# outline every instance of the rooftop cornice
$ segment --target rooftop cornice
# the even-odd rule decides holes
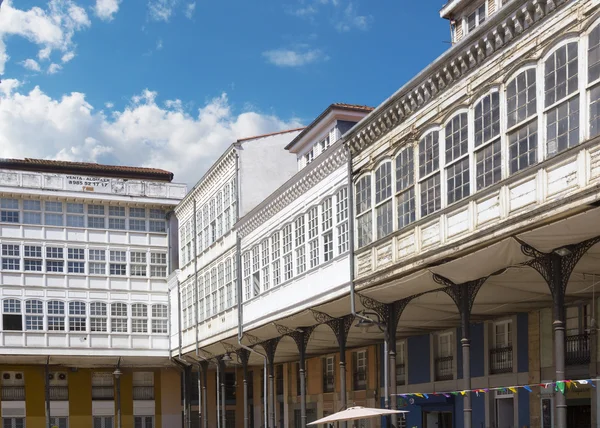
[[[239,220],[235,226],[240,237],[244,237],[260,226],[332,173],[346,163],[347,159],[347,152],[343,140],[339,139],[324,155],[319,156],[310,164],[301,170],[272,194],[251,211]]]
[[[235,145],[230,145],[226,151],[221,156],[209,169],[204,175],[188,193],[178,205],[175,210],[178,216],[184,211],[192,207],[194,199],[199,195],[201,195],[213,187],[223,185],[222,177],[232,165],[235,159]]]
[[[483,25],[441,56],[384,102],[349,131],[344,136],[354,154],[359,153],[402,123],[466,75],[479,67],[490,57],[516,39],[527,30],[567,3],[573,3],[566,0],[534,0],[516,1],[507,4]]]

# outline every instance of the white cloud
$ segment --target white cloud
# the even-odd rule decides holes
[[[0,83],[0,93],[4,94],[0,108],[0,157],[30,157],[157,167],[173,171],[176,176],[175,181],[194,184],[223,151],[236,139],[299,126],[298,120],[285,121],[275,116],[249,111],[239,114],[234,113],[225,93],[209,101],[194,113],[186,112],[178,99],[159,105],[156,101],[158,94],[148,90],[132,98],[130,104],[121,111],[114,111],[107,115],[86,101],[85,94],[74,92],[58,98],[52,98],[37,87],[27,93],[19,91],[19,81],[5,80]]]
[[[27,59],[20,63],[23,67],[29,70],[38,72],[41,70],[40,66],[37,61],[36,61],[32,59]]]
[[[52,51],[57,50],[67,53],[73,45],[72,40],[75,33],[89,27],[91,23],[84,9],[76,4],[73,0],[50,0],[45,9],[34,7],[28,10],[20,10],[12,6],[12,0],[5,0],[2,6],[2,13],[0,13],[0,76],[4,73],[5,64],[9,59],[6,49],[6,39],[12,36],[19,36],[40,47],[38,59],[44,60],[50,58]]]
[[[373,17],[370,15],[359,15],[357,12],[356,7],[354,3],[350,2],[345,8],[341,17],[338,21],[335,26],[336,30],[340,32],[347,32],[353,29],[357,29],[363,31],[367,31],[370,27],[373,21]]]
[[[47,70],[48,75],[49,74],[55,74],[61,70],[62,68],[62,66],[58,64],[55,63],[51,63]]]
[[[96,0],[96,4],[94,10],[96,15],[101,19],[106,21],[110,21],[114,19],[114,15],[118,12],[121,0]]]
[[[70,61],[75,57],[75,53],[72,51],[66,53],[62,56],[61,61],[64,63],[66,63]]]
[[[150,18],[156,21],[161,21],[168,22],[174,12],[174,10],[178,3],[178,0],[149,0],[148,6]]]
[[[156,48],[157,52],[158,50],[162,50],[163,46],[163,42],[162,39],[158,39],[156,44]]]
[[[274,50],[266,51],[262,54],[270,63],[280,67],[300,67],[312,63],[320,61],[325,61],[330,58],[319,49],[300,50],[286,49],[276,49]]]
[[[112,109],[114,107],[114,103],[110,102],[106,102],[105,105],[106,108],[108,109]]]
[[[185,10],[185,15],[188,19],[192,19],[194,15],[196,6],[196,2],[192,2],[192,3],[187,4]]]

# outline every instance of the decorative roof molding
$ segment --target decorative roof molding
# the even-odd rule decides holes
[[[308,166],[301,170],[265,200],[236,223],[238,235],[243,238],[274,216],[295,200],[304,194],[347,162],[347,152],[343,140],[339,139],[324,155],[318,157]]]
[[[220,188],[224,183],[223,178],[229,171],[229,169],[234,168],[236,152],[235,146],[231,145],[221,156],[189,192],[176,208],[175,211],[179,220],[185,220],[187,211],[192,210],[194,199],[198,198],[199,202],[202,196],[209,193],[211,189]]]
[[[507,45],[527,30],[555,11],[561,6],[567,4],[569,0],[529,0],[521,2],[513,1],[507,5],[469,37],[464,39],[440,57],[357,124],[344,136],[354,154],[359,153],[405,121],[409,117],[418,111],[467,74],[478,68],[488,58]]]

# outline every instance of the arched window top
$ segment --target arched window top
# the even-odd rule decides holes
[[[500,110],[499,93],[497,90],[493,90],[481,98],[474,106],[475,148],[492,140],[499,136],[500,132]]]
[[[395,160],[396,176],[396,193],[405,190],[414,184],[414,148],[410,146],[400,151],[396,156]]]
[[[445,146],[446,162],[451,162],[459,158],[468,153],[468,116],[467,111],[459,111],[445,124],[445,140],[446,144]]]
[[[106,316],[107,314],[107,304],[102,302],[94,302],[90,303],[90,315],[93,316]]]
[[[21,301],[17,299],[4,299],[3,302],[3,312],[6,313],[12,313],[14,314],[21,313]]]
[[[356,192],[356,214],[359,215],[371,208],[371,175],[364,175],[358,179],[355,186]]]
[[[152,318],[167,318],[168,316],[168,310],[167,305],[161,304],[153,304],[152,307]]]
[[[27,300],[25,303],[25,312],[28,314],[43,314],[43,302],[40,300],[33,299],[31,300]]]
[[[377,204],[391,197],[392,193],[392,164],[391,160],[383,161],[375,171],[375,190],[376,202]]]
[[[132,305],[132,316],[135,317],[147,317],[147,305],[142,303],[135,303],[133,304]]]
[[[69,302],[69,314],[72,315],[85,315],[86,313],[86,306],[85,302],[75,301],[71,301],[73,302]]]
[[[47,302],[47,306],[48,314],[57,315],[64,315],[65,311],[65,302],[56,300],[52,300]]]
[[[434,129],[423,135],[419,142],[419,174],[421,178],[439,169],[439,129]]]
[[[597,23],[592,29],[589,34],[588,39],[588,82],[594,82],[600,78],[600,23]]]
[[[127,315],[127,305],[124,303],[116,302],[118,303],[112,303],[111,306],[111,316],[116,317],[114,316],[122,317],[126,317]]]
[[[507,116],[507,127],[510,128],[536,114],[537,113],[536,98],[536,69],[530,67],[521,71],[508,81],[506,88]]]
[[[578,41],[568,41],[567,43],[560,45],[548,55],[544,62],[545,101],[544,105],[548,107],[565,98],[569,95],[577,91],[578,87]]]

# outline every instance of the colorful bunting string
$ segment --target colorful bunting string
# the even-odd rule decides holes
[[[539,387],[547,389],[552,388],[556,391],[565,394],[567,390],[577,388],[581,385],[586,385],[595,388],[597,386],[593,383],[598,383],[600,379],[578,379],[576,380],[563,380],[546,383],[538,383],[523,385],[514,385],[499,387],[485,388],[466,390],[435,392],[430,392],[426,393],[422,392],[412,392],[392,394],[393,395],[405,398],[415,397],[429,399],[430,397],[441,396],[448,398],[452,396],[465,396],[467,392],[475,393],[478,397],[480,393],[487,393],[495,391],[500,391],[506,393],[511,392],[516,394],[520,388],[532,393],[532,387]]]

